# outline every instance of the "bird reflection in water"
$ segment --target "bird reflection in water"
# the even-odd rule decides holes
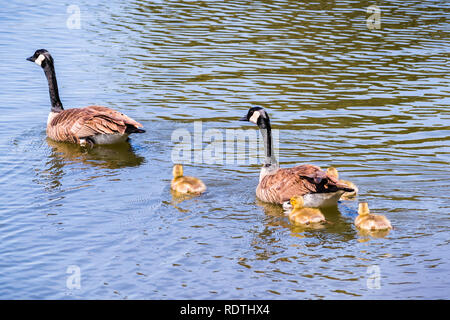
[[[390,230],[382,230],[372,231],[362,230],[358,230],[359,239],[357,240],[360,242],[366,242],[372,239],[373,238],[384,238],[389,234]]]
[[[353,220],[342,215],[337,205],[336,206],[325,208],[320,208],[320,210],[326,218],[327,222],[323,224],[303,226],[301,225],[296,225],[290,222],[288,217],[289,211],[284,210],[282,206],[279,205],[266,203],[256,199],[256,204],[263,208],[268,220],[267,224],[270,226],[279,226],[290,230],[292,236],[301,238],[318,236],[317,230],[325,231],[329,234],[340,235],[341,240],[345,241],[354,239],[356,234],[353,223]]]
[[[50,153],[46,161],[44,170],[36,169],[38,178],[34,181],[43,185],[47,191],[58,189],[62,186],[62,178],[68,173],[64,170],[67,165],[82,164],[85,168],[94,167],[108,169],[115,169],[127,167],[137,167],[144,163],[145,158],[135,154],[131,146],[128,142],[112,145],[99,145],[92,148],[84,147],[74,144],[55,141],[47,138],[47,143],[50,148]],[[101,176],[97,171],[96,176]]]
[[[92,148],[79,146],[79,145],[69,143],[59,142],[47,138],[47,142],[51,149],[50,161],[77,162],[87,164],[91,166],[112,169],[128,167],[136,167],[141,165],[145,161],[144,157],[136,155],[132,149],[131,145],[127,142],[110,145],[97,145]]]
[[[183,213],[187,213],[190,211],[186,209],[182,209],[179,205],[180,203],[186,200],[189,200],[198,196],[199,195],[185,193],[181,193],[171,189],[170,191],[172,198],[170,204],[179,211]]]

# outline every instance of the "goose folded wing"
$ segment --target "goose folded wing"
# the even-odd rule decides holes
[[[96,113],[103,115],[111,119],[116,119],[117,121],[121,121],[128,126],[133,126],[137,128],[139,128],[143,127],[143,125],[124,114],[115,110],[113,110],[107,107],[94,105],[93,106],[89,106],[85,108]]]
[[[291,168],[282,168],[278,170],[273,174],[268,175],[264,177],[259,186],[264,193],[270,194],[273,198],[277,198],[277,202],[281,203],[288,200],[294,196],[301,196],[312,193],[323,193],[336,192],[340,190],[347,191],[351,191],[353,190],[346,185],[339,182],[334,178],[328,175],[319,167],[311,165],[301,165]]]
[[[136,132],[146,132],[137,128],[142,126],[141,124],[121,113],[106,107],[98,106],[90,106],[83,108],[75,108],[62,111],[56,116],[52,120],[47,127],[47,132],[50,137],[58,141],[69,141],[77,143],[79,139],[99,134],[120,134]]]
[[[302,196],[309,193],[314,193],[318,192],[313,178],[309,178],[305,177],[313,174],[307,170],[309,168],[300,168],[303,166],[298,166],[293,168],[281,168],[274,173],[268,175],[263,178],[258,187],[262,193],[264,193],[267,199],[271,199],[271,201],[281,203],[288,200],[294,196]]]
[[[341,182],[333,176],[329,175],[319,167],[311,165],[301,165],[292,169],[296,169],[301,178],[305,180],[305,181],[313,192],[322,193],[335,192],[341,190],[348,192],[355,191],[344,183]]]
[[[79,138],[92,136],[98,134],[124,134],[127,126],[124,121],[107,116],[102,114],[92,114],[89,116],[85,116],[78,119],[73,125],[71,129],[72,134],[73,134]]]

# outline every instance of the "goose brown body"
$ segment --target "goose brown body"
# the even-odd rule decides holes
[[[49,138],[56,141],[65,142],[70,142],[80,144],[108,144],[125,141],[130,133],[142,133],[146,131],[141,129],[142,125],[124,114],[106,107],[97,105],[81,108],[77,108],[65,110],[60,99],[56,77],[53,58],[47,50],[43,49],[39,49],[30,57],[27,60],[35,63],[42,68],[47,79],[51,104],[51,111],[48,117],[46,131]]]
[[[103,106],[89,106],[82,108],[76,108],[64,110],[60,112],[54,112],[50,113],[47,125],[47,135],[52,139],[58,141],[65,141],[79,144],[81,140],[88,138],[94,138],[98,135],[114,135],[123,136],[135,132],[139,132],[138,128],[142,128],[142,124],[119,112]]]
[[[264,140],[265,162],[260,172],[259,184],[256,189],[256,196],[262,201],[271,203],[282,204],[294,196],[304,196],[305,203],[309,207],[324,207],[336,205],[341,195],[345,192],[351,192],[353,189],[344,184],[340,183],[337,179],[329,175],[319,167],[313,165],[305,164],[289,168],[280,168],[273,151],[273,145],[270,120],[266,111],[260,107],[252,107],[241,120],[252,122],[258,126]]]
[[[280,168],[272,173],[263,176],[255,191],[258,198],[266,202],[281,204],[294,196],[302,196],[306,194],[323,193],[330,193],[352,191],[352,189],[328,174],[319,167],[313,165],[305,164],[290,168]]]

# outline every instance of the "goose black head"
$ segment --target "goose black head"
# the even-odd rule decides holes
[[[30,61],[35,63],[43,68],[44,68],[48,65],[53,65],[53,59],[49,52],[45,49],[40,49],[36,51],[33,56],[27,58],[26,60]]]
[[[265,108],[259,107],[253,107],[248,110],[248,114],[240,119],[242,121],[248,121],[258,125],[260,127],[266,127],[267,124],[270,124],[268,115],[264,109]]]

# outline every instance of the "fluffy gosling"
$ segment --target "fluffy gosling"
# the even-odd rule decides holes
[[[177,192],[182,193],[196,194],[200,194],[206,191],[206,187],[204,183],[200,179],[193,177],[187,176],[183,176],[183,167],[180,163],[173,166],[173,178],[171,182],[171,189]]]
[[[296,224],[307,225],[321,223],[326,221],[324,216],[319,209],[311,208],[304,208],[304,201],[302,196],[295,196],[290,199],[290,202],[293,207],[292,211],[289,214],[289,218],[292,223]]]
[[[380,215],[370,214],[369,205],[365,202],[359,204],[358,211],[358,215],[354,222],[356,226],[360,229],[368,231],[388,230],[392,229],[390,221],[384,216]]]
[[[327,175],[329,175],[335,178],[341,183],[343,183],[355,190],[352,192],[345,192],[341,197],[342,200],[349,200],[357,195],[358,191],[358,189],[356,185],[350,181],[344,180],[339,179],[339,174],[336,168],[332,167],[329,167],[327,170]]]

